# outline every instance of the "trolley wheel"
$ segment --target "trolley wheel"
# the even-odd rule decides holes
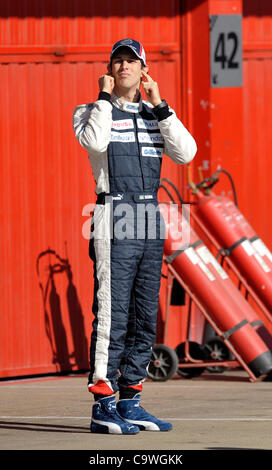
[[[153,346],[151,359],[147,369],[148,377],[155,381],[165,381],[173,377],[173,375],[177,372],[178,362],[178,358],[176,352],[168,346],[162,344],[158,344]]]
[[[228,360],[230,356],[229,351],[227,347],[221,339],[217,338],[213,338],[208,341],[204,346],[207,355],[209,360],[211,359],[215,361],[217,360],[220,361]],[[207,367],[207,370],[214,373],[221,373],[228,369],[226,368],[228,367],[220,366],[209,366],[211,367]]]
[[[200,344],[189,340],[189,354],[193,359],[206,360],[206,356],[205,352]],[[197,367],[187,368],[178,367],[177,371],[179,375],[185,378],[191,378],[196,377],[202,374],[206,367]],[[184,362],[185,356],[185,342],[179,344],[176,348],[176,352],[179,359],[179,363]]]

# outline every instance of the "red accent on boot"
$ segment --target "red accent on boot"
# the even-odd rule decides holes
[[[109,395],[109,396],[114,394],[113,390],[111,389],[107,383],[102,380],[98,380],[96,384],[89,384],[88,387],[89,392],[93,393],[94,394]]]
[[[143,385],[141,382],[140,384],[127,386],[127,388],[131,388],[135,390],[142,391],[143,387]]]

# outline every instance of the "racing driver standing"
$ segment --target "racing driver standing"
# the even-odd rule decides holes
[[[160,95],[158,84],[150,77],[143,45],[136,40],[127,38],[116,42],[112,47],[107,73],[98,78],[99,94],[96,102],[76,106],[73,117],[73,125],[76,138],[87,151],[96,184],[97,201],[95,205],[89,251],[94,267],[93,322],[90,351],[90,372],[87,387],[94,397],[90,428],[93,433],[136,434],[141,430],[167,431],[172,429],[172,424],[158,419],[140,406],[141,394],[156,335],[156,322],[160,286],[164,239],[161,216],[158,210],[157,192],[159,187],[162,158],[165,154],[178,164],[188,164],[194,157],[197,151],[195,140]],[[126,213],[126,237],[123,230],[122,217]],[[140,90],[141,84],[147,99],[143,99]],[[119,391],[119,401],[115,401]]]

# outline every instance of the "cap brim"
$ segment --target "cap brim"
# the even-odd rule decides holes
[[[118,45],[115,50],[111,53],[110,60],[111,61],[114,56],[118,50],[118,49],[122,48],[126,48],[130,49],[139,60],[141,60],[144,65],[146,65],[142,57],[140,57],[130,45]]]

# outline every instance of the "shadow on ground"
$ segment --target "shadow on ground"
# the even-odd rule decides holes
[[[0,429],[14,429],[22,431],[48,432],[71,433],[90,433],[89,428],[87,427],[64,425],[38,423],[26,422],[20,422],[0,421]]]

